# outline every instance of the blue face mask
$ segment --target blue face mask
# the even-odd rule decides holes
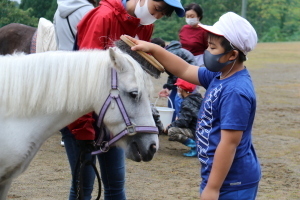
[[[222,56],[229,52],[226,52],[221,54],[215,55],[211,54],[209,51],[205,50],[203,60],[204,58],[204,64],[206,68],[210,71],[214,72],[218,72],[226,66],[231,63],[235,61],[234,60],[225,62],[226,63],[220,63],[219,60]]]
[[[183,98],[182,94],[178,92],[177,94],[179,97],[179,98],[183,99]]]

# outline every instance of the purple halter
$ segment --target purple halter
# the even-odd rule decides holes
[[[119,94],[117,79],[117,74],[116,70],[112,67],[111,80],[111,91],[106,100],[100,111],[98,116],[97,125],[102,132],[103,128],[103,120],[106,112],[110,104],[113,99],[116,101],[126,125],[125,129],[115,136],[108,141],[104,141],[104,133],[100,135],[96,141],[96,145],[100,147],[100,149],[96,151],[92,152],[92,155],[95,155],[107,152],[110,148],[110,146],[122,138],[127,135],[131,136],[137,134],[135,133],[144,132],[149,133],[158,134],[158,128],[155,126],[136,126],[132,124],[127,114],[126,110],[122,101]]]

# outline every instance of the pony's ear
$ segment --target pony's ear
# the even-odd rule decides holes
[[[116,48],[112,47],[110,47],[109,50],[109,54],[110,58],[113,63],[114,66],[118,71],[122,71],[123,70],[122,59],[122,58],[119,53],[118,53]]]

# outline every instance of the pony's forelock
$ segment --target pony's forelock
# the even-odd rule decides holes
[[[132,58],[132,57],[125,53],[123,53],[124,57],[128,60],[129,64],[130,62],[134,68],[135,75],[137,83],[138,89],[138,95],[140,96],[142,92],[142,91],[147,90],[147,93],[150,94],[151,94],[153,90],[153,86],[150,75],[143,70],[139,63]]]

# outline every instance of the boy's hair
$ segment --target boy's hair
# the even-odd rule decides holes
[[[167,4],[167,6],[165,10],[163,10],[165,14],[166,17],[170,17],[171,15],[175,9],[175,8]],[[163,1],[165,0],[152,0],[158,2]]]
[[[192,3],[188,5],[185,7],[185,12],[190,11],[188,10],[193,10],[198,14],[196,15],[200,18],[200,22],[202,20],[203,16],[203,10],[200,5],[195,3]]]
[[[160,38],[153,38],[152,40],[151,38],[151,43],[157,44],[158,45],[164,48],[165,48],[166,45],[164,40]]]
[[[247,59],[243,52],[238,49],[235,47],[223,36],[216,35],[212,33],[208,32],[208,38],[213,39],[220,39],[221,41],[221,45],[225,50],[225,52],[228,52],[232,50],[237,50],[239,53],[237,60],[241,62],[243,62],[247,60]]]

